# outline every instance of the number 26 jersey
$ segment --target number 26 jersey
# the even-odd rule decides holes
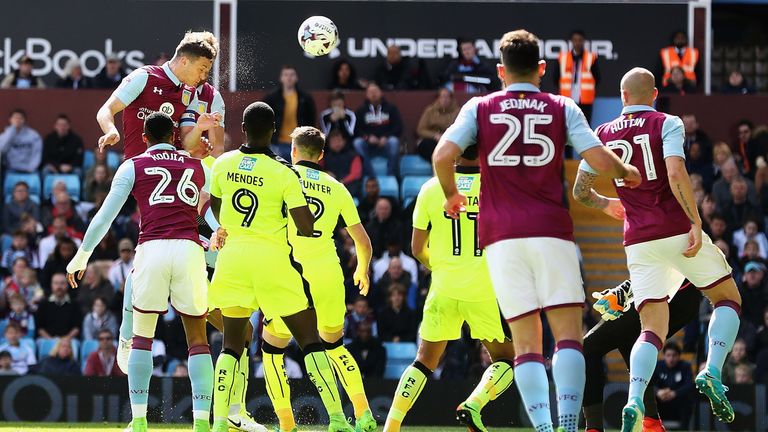
[[[219,222],[228,232],[228,241],[239,241],[244,240],[287,245],[287,236],[288,210],[307,205],[298,173],[292,168],[288,162],[278,157],[270,149],[254,149],[242,146],[237,150],[227,152],[215,160],[212,170],[210,191],[213,196],[222,199]]]

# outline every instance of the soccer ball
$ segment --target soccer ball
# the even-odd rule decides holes
[[[337,27],[329,18],[322,16],[313,16],[306,19],[300,26],[298,30],[298,42],[302,49],[307,53],[313,56],[322,56],[330,53],[339,43],[339,36]]]

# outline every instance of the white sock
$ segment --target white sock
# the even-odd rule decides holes
[[[131,404],[132,417],[135,418],[146,418],[147,406],[147,404]]]

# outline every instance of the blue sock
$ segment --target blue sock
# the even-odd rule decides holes
[[[119,331],[119,335],[121,339],[130,340],[133,336],[133,319],[132,296],[132,272],[130,272],[126,278],[124,286],[124,294],[122,316],[122,320]]]
[[[578,426],[586,377],[584,356],[582,350],[582,344],[573,340],[564,340],[557,343],[552,361],[552,373],[556,389],[558,404],[558,426],[562,428],[567,432],[574,432],[578,431]]]
[[[708,349],[708,356],[706,366],[706,370],[711,374],[719,379],[721,378],[721,370],[728,354],[732,348],[736,338],[740,324],[739,314],[740,308],[737,303],[730,301],[722,301],[717,303],[711,317],[708,329],[708,336],[709,340]]]
[[[208,345],[197,345],[189,348],[188,369],[192,391],[192,397],[193,418],[208,420],[210,416],[213,388],[213,365],[209,347]]]
[[[151,351],[152,339],[138,336],[133,337],[133,347],[130,353],[128,363],[128,372],[129,394],[133,418],[146,418],[148,396],[149,394],[149,385],[153,367],[153,361]]]
[[[517,386],[524,403],[526,411],[531,422],[537,432],[547,432],[552,431],[552,421],[549,403],[549,383],[544,364],[544,357],[540,354],[529,353],[517,356],[515,360],[514,372]]]
[[[630,357],[630,372],[629,399],[636,398],[642,400],[645,391],[654,372],[657,362],[658,354],[662,345],[661,339],[654,333],[650,331],[643,331],[638,339],[633,346]]]

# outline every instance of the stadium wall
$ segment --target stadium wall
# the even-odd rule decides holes
[[[94,148],[101,133],[95,120],[97,110],[109,96],[110,91],[92,90],[22,90],[9,89],[0,91],[0,125],[4,124],[6,114],[15,108],[22,108],[27,112],[29,125],[44,135],[50,131],[57,114],[66,113],[72,119],[73,129],[81,135],[87,148]],[[660,104],[666,112],[678,115],[689,113],[696,114],[702,127],[712,139],[730,141],[735,137],[734,129],[739,119],[748,118],[761,125],[765,120],[765,108],[768,104],[768,96],[718,95],[686,95],[663,98]],[[405,125],[403,139],[412,145],[415,141],[415,129],[424,108],[434,100],[436,93],[432,91],[387,92],[385,97],[399,107]],[[227,108],[226,130],[236,142],[243,139],[240,129],[242,113],[247,105],[264,97],[265,91],[223,93]],[[593,115],[593,127],[616,117],[620,111],[620,103],[616,97],[597,98]],[[363,92],[348,92],[346,100],[347,106],[355,111],[365,99]],[[330,93],[326,91],[314,91],[312,94],[319,112],[327,106]],[[457,94],[458,104],[463,104],[471,96],[464,94]],[[119,143],[116,149],[121,150],[123,146]],[[122,128],[119,116],[117,126]]]
[[[127,393],[127,380],[123,378],[48,377],[37,375],[19,377],[0,377],[0,427],[3,421],[55,422],[128,422],[130,418],[130,406]],[[740,431],[768,431],[768,420],[766,416],[766,386],[736,385],[731,388],[728,394],[736,412],[736,420],[727,426],[712,419],[708,401],[703,398],[697,400],[694,421],[697,430]],[[454,409],[471,391],[475,383],[463,380],[437,380],[431,382],[408,415],[407,422],[412,425],[455,425]],[[152,378],[149,405],[149,420],[156,422],[190,422],[191,401],[189,380],[181,378]],[[511,389],[483,410],[485,424],[492,427],[529,426],[517,392]],[[294,410],[300,423],[311,424],[328,422],[327,415],[320,400],[310,382],[306,380],[291,380]],[[366,389],[372,409],[377,418],[384,419],[392,402],[392,396],[398,381],[366,379]],[[266,395],[263,379],[252,380],[249,387],[248,408],[260,422],[271,423],[275,421],[271,403]],[[606,385],[605,396],[606,428],[612,429],[620,427],[620,411],[626,400],[626,384],[613,384]],[[352,414],[351,403],[345,401],[345,412]]]

